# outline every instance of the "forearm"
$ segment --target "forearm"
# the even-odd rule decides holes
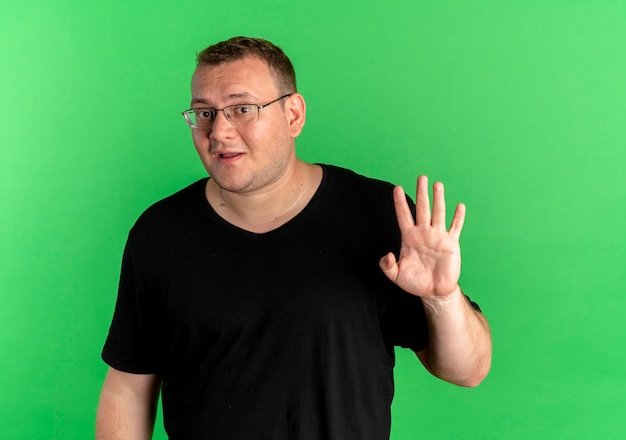
[[[110,372],[106,380],[101,394],[96,421],[96,440],[115,440],[119,439],[132,440],[148,440],[152,438],[159,391],[158,382],[154,376],[129,375],[126,373]],[[124,380],[120,381],[120,374],[125,376]],[[129,382],[130,377],[133,381]]]
[[[429,339],[426,359],[420,358],[434,375],[449,382],[464,386],[477,386],[484,378],[490,369],[492,348],[490,330],[487,322],[482,314],[472,308],[458,286],[455,292],[447,297],[439,298],[423,298],[429,329]]]

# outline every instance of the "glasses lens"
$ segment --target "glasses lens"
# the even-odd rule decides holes
[[[202,129],[208,129],[212,127],[215,117],[215,110],[209,109],[197,109],[199,110],[190,111],[188,114],[189,119],[194,127]]]
[[[228,106],[223,109],[224,114],[226,118],[232,126],[244,126],[258,121],[259,115],[259,106],[252,104],[237,104],[239,105]],[[223,111],[220,109],[198,109],[196,110],[189,110],[184,113],[188,123],[192,128],[209,129],[213,127],[216,117],[218,111]]]
[[[247,104],[239,104],[237,105],[229,106],[224,109],[225,114],[231,125],[236,126],[243,126],[257,121],[259,112],[257,105]]]

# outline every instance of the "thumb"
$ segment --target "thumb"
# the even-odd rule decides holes
[[[394,253],[390,252],[380,259],[379,265],[384,274],[393,282],[397,279],[398,271],[398,265],[395,258]]]

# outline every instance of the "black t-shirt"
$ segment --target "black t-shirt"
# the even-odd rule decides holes
[[[205,178],[150,207],[137,221],[129,235],[124,254],[118,299],[112,324],[102,357],[112,368],[133,373],[156,373],[161,377],[165,428],[171,439],[249,440],[253,439],[346,440],[389,439],[395,344],[418,351],[426,347],[427,327],[421,300],[398,289],[379,269],[378,260],[389,251],[399,252],[400,238],[393,205],[391,184],[363,177],[344,169],[325,165],[321,186],[305,209],[293,219],[269,233],[255,234],[229,224],[216,214],[205,199]]]

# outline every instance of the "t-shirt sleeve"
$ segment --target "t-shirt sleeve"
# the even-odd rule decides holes
[[[428,339],[428,328],[425,314],[422,302],[420,298],[407,293],[398,288],[390,294],[390,318],[392,329],[392,336],[394,345],[410,349],[416,353],[426,348]]]
[[[414,296],[400,290],[391,296],[391,310],[394,345],[410,349],[417,353],[427,347],[429,331],[426,317],[421,298]],[[465,295],[465,298],[473,309],[480,312],[481,310],[478,304],[472,300],[469,296]]]
[[[146,290],[137,271],[131,243],[129,238],[124,253],[117,299],[114,314],[107,338],[102,353],[102,359],[110,366],[121,371],[139,374],[156,373],[155,350],[154,343],[156,336],[156,318],[155,301]]]

